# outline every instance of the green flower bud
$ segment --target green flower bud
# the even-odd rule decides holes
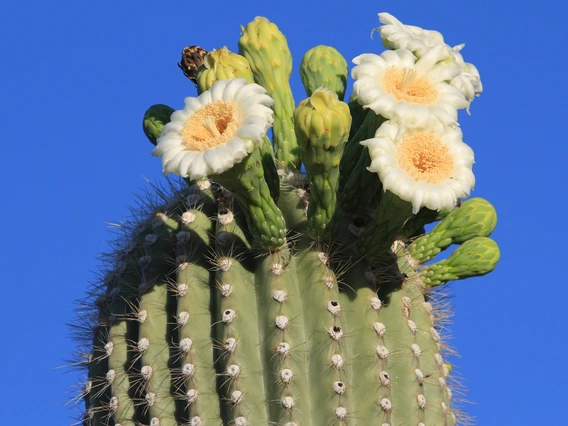
[[[243,28],[239,43],[239,53],[249,61],[255,82],[264,87],[275,102],[274,107],[273,142],[277,160],[284,167],[300,168],[299,154],[292,118],[295,108],[295,104],[289,81],[292,68],[292,57],[285,37],[276,25],[263,17],[257,17]]]
[[[175,110],[166,105],[157,104],[150,107],[145,113],[143,121],[143,131],[153,145],[157,145],[157,139],[159,138],[163,128],[170,120],[171,115]]]
[[[311,97],[301,102],[294,114],[295,129],[302,156],[302,160],[305,165],[310,184],[310,201],[308,211],[308,220],[311,236],[318,239],[325,239],[329,238],[334,227],[337,208],[337,195],[339,180],[339,164],[343,153],[343,149],[348,137],[351,124],[351,118],[348,105],[338,99],[337,94],[325,88],[320,88],[315,90]]]
[[[229,51],[226,47],[222,47],[207,54],[204,58],[203,64],[199,69],[196,79],[199,93],[203,92],[210,89],[216,81],[237,78],[245,78],[249,84],[254,82],[252,72],[248,60],[244,57],[238,54]]]
[[[459,207],[455,209],[445,216],[443,220],[434,227],[430,233],[415,240],[409,248],[409,254],[421,264],[433,258],[440,252],[452,244],[459,244],[476,237],[486,237],[490,235],[496,226],[497,220],[497,215],[493,206],[487,200],[480,198],[473,198],[466,201]]]
[[[300,75],[308,96],[312,95],[317,88],[323,87],[337,94],[339,100],[343,101],[345,93],[348,70],[347,62],[341,54],[334,48],[329,46],[319,45],[309,50],[303,57],[300,67]]]
[[[433,287],[442,285],[451,280],[456,280],[476,276],[482,276],[494,270],[500,257],[500,252],[496,242],[486,237],[476,237],[465,242],[459,247],[455,251],[449,258],[436,263],[429,266],[419,274],[422,280],[428,287]]]

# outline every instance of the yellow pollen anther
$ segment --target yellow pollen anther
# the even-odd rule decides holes
[[[403,68],[391,67],[385,71],[383,78],[383,86],[384,90],[394,96],[397,100],[426,105],[434,104],[437,100],[438,96],[438,92],[426,76],[420,74],[413,68]]]
[[[401,168],[405,170],[412,179],[427,183],[435,184],[450,178],[454,168],[454,163],[453,158],[449,151],[448,147],[443,144],[441,140],[431,133],[419,133],[405,135],[402,142],[399,146],[399,163]]]
[[[204,151],[208,149],[222,144],[228,141],[234,136],[240,125],[239,121],[237,104],[232,102],[218,101],[217,102],[208,104],[195,111],[189,118],[185,120],[185,126],[180,132],[184,143],[190,150],[197,151]]]

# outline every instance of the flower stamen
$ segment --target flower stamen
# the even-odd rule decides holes
[[[417,75],[417,73],[414,69],[410,68],[405,68],[404,71],[402,79],[401,91],[407,93],[408,93],[409,89],[412,82]]]
[[[430,105],[436,103],[438,95],[436,89],[426,76],[421,75],[413,68],[403,68],[391,67],[384,73],[384,89],[399,101],[406,101],[410,103],[416,103],[424,105]]]
[[[210,116],[202,120],[200,123],[210,134],[213,138],[220,136],[221,134],[218,129],[214,118]]]
[[[413,180],[436,184],[450,178],[454,169],[454,163],[453,158],[447,146],[444,145],[441,140],[431,133],[419,132],[408,135],[405,135],[402,142],[399,147],[399,161],[400,167],[406,171]]]
[[[200,151],[201,152],[224,143],[231,139],[235,134],[239,127],[238,110],[237,106],[234,102],[218,101],[217,102],[208,104],[199,109],[186,120],[184,128],[180,132],[185,146],[191,150]]]

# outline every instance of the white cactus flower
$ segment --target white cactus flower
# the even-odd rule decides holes
[[[175,174],[195,180],[210,175],[223,173],[244,159],[248,154],[261,145],[262,140],[273,121],[273,114],[271,108],[273,101],[266,93],[265,89],[254,83],[249,85],[245,79],[218,80],[210,90],[204,92],[198,97],[189,97],[185,99],[185,107],[173,113],[170,122],[165,125],[152,155],[161,157],[164,174]]]
[[[445,43],[443,35],[437,31],[424,29],[416,26],[406,25],[390,14],[386,13],[378,13],[379,19],[383,25],[372,31],[380,34],[383,45],[390,49],[407,49],[413,52],[417,58],[421,58],[429,49],[436,45],[440,44],[445,45],[452,58],[454,63],[458,65],[463,72],[454,78],[450,83],[457,88],[462,91],[465,97],[470,101],[481,93],[483,89],[479,73],[473,64],[464,62],[463,58],[460,51],[466,45],[462,44],[451,47]]]
[[[405,25],[391,14],[383,12],[378,14],[379,20],[383,25],[377,28],[373,29],[373,33],[378,32],[385,47],[391,49],[408,49],[420,57],[424,55],[428,49],[438,44],[445,44],[443,35],[437,31],[424,29],[416,26],[409,25]]]
[[[458,89],[448,83],[462,72],[457,65],[448,64],[447,60],[452,58],[444,45],[434,45],[418,61],[410,50],[405,49],[384,51],[381,55],[364,54],[357,57],[352,61],[357,65],[352,71],[352,77],[356,80],[354,84],[354,92],[358,97],[358,102],[365,108],[370,108],[377,114],[389,119],[397,119],[419,125],[426,125],[432,113],[446,126],[457,126],[457,110],[469,107],[470,103]]]
[[[400,198],[411,203],[414,215],[423,207],[433,210],[447,209],[452,210],[456,205],[459,198],[467,197],[476,182],[472,169],[474,161],[474,154],[471,148],[462,141],[462,131],[458,128],[446,128],[434,116],[425,127],[389,120],[382,124],[376,132],[375,137],[360,143],[368,148],[371,160],[368,170],[378,174],[385,190],[391,192]]]

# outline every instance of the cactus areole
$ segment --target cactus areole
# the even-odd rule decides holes
[[[163,104],[150,107],[144,116],[144,129],[165,172],[182,177],[161,187],[147,208],[135,212],[135,222],[124,226],[124,234],[79,317],[90,333],[82,337],[82,363],[86,368],[81,419],[82,426],[268,426],[380,425],[397,426],[454,426],[466,418],[452,399],[453,379],[443,332],[448,313],[440,287],[448,282],[492,272],[500,256],[496,243],[488,238],[496,224],[496,209],[485,199],[467,198],[474,185],[473,150],[463,142],[456,111],[467,108],[483,88],[476,67],[464,61],[459,48],[446,45],[440,33],[403,24],[391,15],[381,12],[379,32],[387,50],[380,54],[363,54],[353,59],[353,91],[348,105],[343,100],[347,79],[347,61],[331,46],[317,46],[309,50],[299,66],[308,98],[295,103],[288,81],[293,66],[286,39],[275,24],[260,16],[243,28],[237,54],[224,47],[208,52],[194,45],[184,50],[181,68],[198,87],[199,97],[186,97],[184,109],[176,111]],[[457,245],[451,255],[440,258],[440,252]]]

